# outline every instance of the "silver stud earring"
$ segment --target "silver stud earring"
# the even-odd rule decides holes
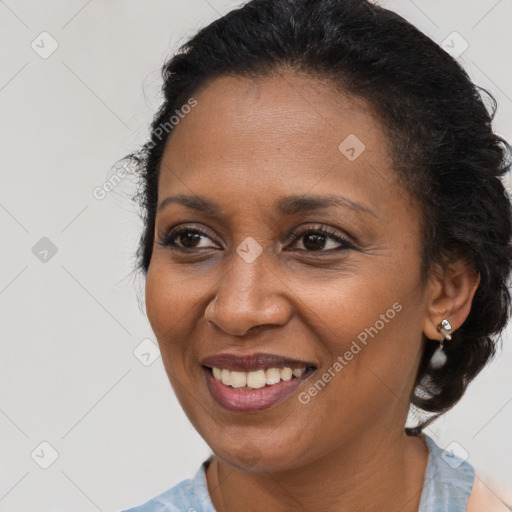
[[[452,337],[451,335],[452,333],[452,327],[450,323],[447,319],[444,319],[437,327],[437,331],[443,334],[444,335],[444,339],[440,342],[440,348],[443,349],[445,340],[446,341],[451,341]]]

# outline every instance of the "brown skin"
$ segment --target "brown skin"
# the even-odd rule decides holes
[[[422,281],[420,206],[398,182],[393,168],[385,129],[364,101],[338,92],[330,84],[313,77],[287,73],[265,78],[218,77],[194,95],[198,103],[173,131],[163,156],[158,193],[160,202],[171,194],[198,194],[220,205],[221,216],[196,212],[174,202],[157,212],[154,250],[147,276],[146,301],[148,317],[159,343],[166,372],[186,415],[217,456],[206,472],[213,503],[218,511],[248,510],[367,511],[417,511],[428,453],[422,439],[406,437],[404,427],[411,393],[425,338],[442,339],[435,326],[448,317],[455,329],[467,318],[478,279],[467,265],[458,262]],[[200,359],[219,353],[251,354],[259,351],[313,362],[317,369],[294,395],[269,410],[244,414],[227,411],[215,402],[206,387]],[[403,308],[306,406],[300,403],[297,396],[325,373],[365,328],[372,326],[397,302]],[[372,213],[344,206],[290,216],[279,215],[273,207],[278,198],[292,194],[341,195],[368,208]],[[158,244],[171,228],[186,224],[206,231],[208,235],[188,243],[188,253]],[[327,236],[321,244],[306,235],[292,243],[289,233],[317,227],[329,227],[342,237],[351,240],[354,247],[336,251],[341,244]],[[356,134],[367,148],[355,161],[349,161],[337,148],[349,134]],[[250,235],[264,250],[253,263],[247,263],[235,250]],[[174,242],[182,246],[188,242],[178,235]]]

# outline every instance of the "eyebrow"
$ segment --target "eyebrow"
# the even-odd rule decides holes
[[[289,216],[299,214],[324,210],[337,206],[347,206],[356,211],[369,214],[376,216],[374,212],[366,206],[340,195],[335,196],[331,195],[327,196],[307,195],[291,195],[279,199],[276,204],[276,209],[280,214]],[[181,195],[169,196],[162,200],[158,207],[158,211],[162,210],[170,204],[177,203],[182,205],[189,209],[208,214],[215,215],[220,215],[222,210],[217,204],[199,195]]]

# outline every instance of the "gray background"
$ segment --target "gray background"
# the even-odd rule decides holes
[[[239,4],[228,0],[133,1],[78,0],[66,1],[0,0],[0,41],[4,62],[0,76],[2,188],[0,193],[1,251],[0,301],[1,305],[0,416],[0,511],[113,511],[138,504],[192,475],[210,451],[189,424],[173,395],[142,308],[143,282],[131,273],[141,225],[129,197],[134,185],[126,178],[100,201],[92,193],[111,176],[114,162],[146,140],[147,126],[159,104],[160,68],[165,57],[196,30]],[[498,132],[512,141],[511,1],[423,0],[388,0],[380,3],[400,13],[441,44],[445,40],[458,51],[463,43],[450,34],[457,31],[470,46],[459,58],[473,79],[493,92],[500,105],[495,125]],[[470,460],[495,492],[512,502],[511,436],[512,414],[512,352],[508,330],[502,355],[480,375],[461,402],[429,431],[443,448],[449,445]],[[52,43],[59,46],[51,56]]]

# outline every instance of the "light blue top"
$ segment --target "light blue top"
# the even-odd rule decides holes
[[[473,486],[474,476],[474,470],[472,466],[457,456],[442,450],[436,444],[429,436],[422,434],[429,450],[429,455],[424,479],[424,483],[418,512],[465,512],[468,500]],[[201,465],[194,478],[185,480],[170,489],[141,505],[121,512],[215,512],[207,487],[205,472],[207,461]]]

